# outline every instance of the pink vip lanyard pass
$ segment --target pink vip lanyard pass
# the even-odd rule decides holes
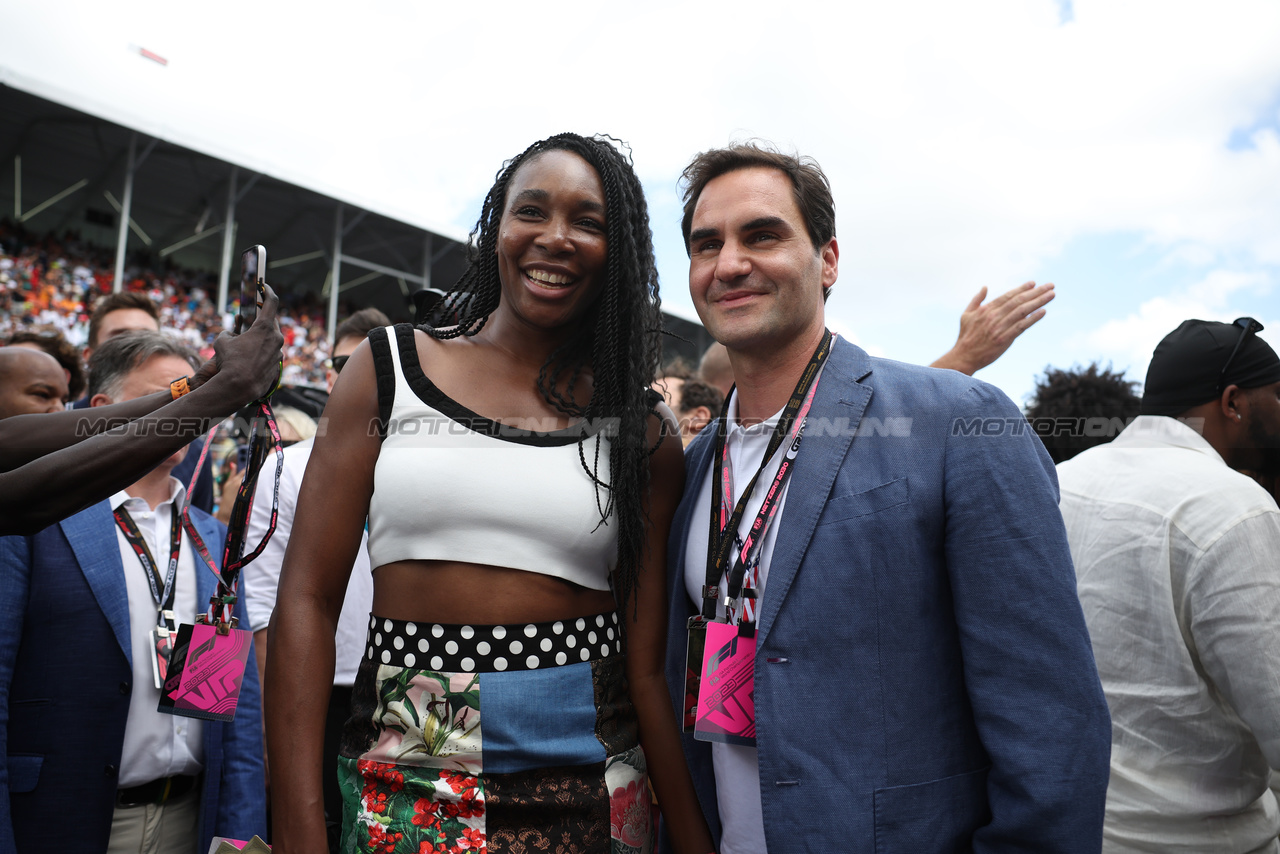
[[[736,559],[729,574],[727,619],[744,627],[753,626],[756,618],[756,592],[758,588],[758,567],[763,541],[777,509],[785,485],[794,467],[809,410],[816,392],[819,374],[829,352],[833,337],[829,331],[824,331],[823,339],[811,358],[781,416],[759,468],[735,504],[732,499],[734,493],[731,458],[725,441],[727,410],[727,400],[718,428],[716,455],[719,476],[713,484],[712,535],[709,544],[708,576],[704,590],[704,615],[708,620],[714,617],[713,610],[732,544],[738,544]],[[743,514],[761,473],[765,470],[785,437],[790,439],[785,455],[745,538],[739,538],[738,530]]]

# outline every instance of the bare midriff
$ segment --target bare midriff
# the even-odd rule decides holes
[[[616,607],[610,590],[592,590],[554,577],[512,568],[444,561],[410,560],[387,564],[375,569],[373,614],[391,619],[433,623],[488,625],[554,621],[608,612]]]

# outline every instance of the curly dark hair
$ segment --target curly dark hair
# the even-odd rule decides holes
[[[1134,418],[1139,415],[1141,400],[1136,391],[1138,383],[1124,379],[1124,371],[1113,372],[1110,367],[1102,368],[1095,361],[1086,368],[1058,369],[1047,365],[1043,377],[1038,378],[1025,414],[1034,431],[1043,442],[1055,464],[1061,463],[1090,448],[1110,441]]]
[[[644,497],[649,488],[649,458],[653,451],[647,439],[647,423],[653,407],[647,392],[659,365],[661,324],[658,279],[645,197],[626,144],[607,136],[586,137],[564,132],[535,143],[500,168],[471,236],[470,267],[444,297],[444,303],[457,319],[456,327],[423,329],[439,339],[477,335],[500,300],[501,288],[496,250],[509,182],[524,164],[549,151],[567,151],[582,157],[598,174],[605,193],[607,255],[603,290],[568,340],[548,356],[536,381],[543,398],[560,412],[593,423],[604,418],[617,425],[609,444],[608,484],[601,477],[600,443],[590,462],[586,453],[586,436],[579,443],[580,463],[596,485],[602,525],[614,514],[618,522],[618,550],[614,581],[614,594],[623,611],[635,588],[645,545]],[[585,407],[574,403],[573,388],[585,370],[591,372],[594,389]]]

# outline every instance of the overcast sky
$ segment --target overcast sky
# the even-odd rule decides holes
[[[1251,313],[1270,327],[1263,337],[1280,346],[1280,8],[1276,2],[1133,2],[1118,0],[991,0],[987,2],[598,3],[240,2],[0,0],[0,68],[207,140],[207,149],[241,162],[280,163],[325,185],[466,233],[498,166],[533,140],[564,130],[608,133],[629,142],[649,197],[665,302],[688,313],[687,266],[679,235],[678,175],[693,152],[756,136],[819,159],[836,191],[841,275],[827,310],[830,326],[880,356],[928,363],[953,343],[960,311],[982,284],[996,294],[1026,279],[1057,283],[1049,314],[998,363],[979,374],[1022,404],[1042,369],[1102,360],[1140,380],[1157,340],[1187,317],[1227,320]],[[165,68],[138,56],[138,45],[169,59]],[[246,117],[261,117],[261,131],[246,133]]]

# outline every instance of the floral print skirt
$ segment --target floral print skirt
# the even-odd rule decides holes
[[[485,854],[630,854],[655,850],[655,822],[634,710],[628,695],[616,612],[551,623],[488,626],[444,625],[371,618],[368,647],[353,690],[352,712],[344,731],[338,767],[344,812],[343,852]]]

